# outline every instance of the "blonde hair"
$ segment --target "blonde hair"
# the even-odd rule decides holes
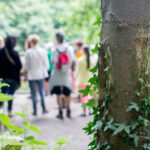
[[[29,35],[25,42],[25,49],[27,49],[31,48],[30,46],[30,42],[31,43],[36,46],[39,42],[40,41],[40,37],[38,35],[34,34],[30,35]]]

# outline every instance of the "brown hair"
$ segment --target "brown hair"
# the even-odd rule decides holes
[[[82,47],[83,45],[83,41],[79,39],[78,39],[73,43],[79,47]]]
[[[90,69],[90,49],[88,45],[84,45],[83,48],[84,53],[86,54],[87,60],[87,69]]]

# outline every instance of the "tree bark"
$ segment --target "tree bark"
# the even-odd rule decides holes
[[[143,50],[148,47],[147,46],[149,42],[150,28],[150,0],[102,0],[102,30],[101,43],[102,47],[99,53],[101,60],[99,67],[99,72],[100,80],[99,78],[100,85],[100,89],[103,89],[105,87],[104,80],[104,68],[105,60],[101,58],[103,58],[105,53],[107,53],[109,58],[109,82],[111,101],[109,105],[110,109],[109,117],[114,118],[115,122],[128,124],[134,116],[135,114],[126,112],[127,107],[129,106],[130,102],[137,102],[138,100],[137,95],[136,97],[135,91],[139,88],[138,79],[142,73],[143,54]],[[128,150],[130,146],[124,145],[119,137],[106,136],[104,132],[100,132],[100,142],[108,141],[114,145],[114,150]],[[104,97],[100,97],[100,105],[103,98]]]

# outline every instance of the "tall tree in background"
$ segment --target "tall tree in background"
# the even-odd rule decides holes
[[[115,122],[120,123],[129,124],[132,118],[136,117],[135,113],[125,111],[131,102],[138,102],[139,97],[134,92],[139,89],[139,85],[138,78],[142,76],[142,70],[144,59],[144,51],[149,44],[150,26],[150,0],[102,0],[102,20],[103,18],[102,27],[102,32],[101,43],[100,56],[101,60],[99,68],[100,76],[100,92],[106,86],[106,82],[109,84],[109,93],[111,100],[109,103],[109,111],[108,119],[113,118]],[[123,144],[121,137],[119,135],[115,136],[108,135],[105,131],[100,131],[100,141],[102,144],[105,140],[114,146],[113,150],[128,150],[131,144]],[[104,59],[107,53],[108,57],[109,75],[108,81],[105,81],[105,75],[104,68],[108,66],[106,66],[106,59]],[[103,102],[104,97],[101,93],[100,102]],[[147,71],[150,71],[149,60],[148,61]],[[147,95],[150,91],[145,91],[142,96]],[[100,112],[100,119],[102,119],[104,113]],[[147,75],[146,82],[150,81]],[[148,50],[148,56],[149,54],[149,48]]]

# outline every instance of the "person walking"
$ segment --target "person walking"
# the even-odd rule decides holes
[[[15,36],[9,35],[5,40],[5,45],[0,51],[0,78],[2,78],[2,82],[5,83],[6,83],[10,86],[6,87],[4,87],[3,86],[2,91],[4,94],[8,94],[9,96],[13,96],[15,92],[20,85],[20,71],[22,67],[22,65],[19,56],[18,52],[13,49],[17,46],[17,41]],[[12,116],[12,109],[13,101],[11,100],[9,101],[8,102],[8,106],[7,108],[9,116]],[[3,105],[3,102],[0,102],[0,107],[4,106]]]
[[[44,79],[49,76],[48,75],[49,64],[47,55],[46,51],[39,46],[39,44],[40,38],[36,35],[30,35],[29,42],[30,43],[28,43],[31,48],[30,48],[26,51],[25,60],[24,70],[25,70],[27,77],[26,77],[29,81],[29,85],[31,92],[32,99],[33,105],[33,115],[37,116],[37,88],[40,95],[41,100],[41,104],[43,112],[43,114],[48,113],[47,109],[46,108],[44,96]]]
[[[82,57],[83,55],[82,47],[83,45],[83,41],[82,41],[79,39],[78,39],[74,42],[76,49],[76,58],[78,59]]]
[[[68,44],[64,43],[64,37],[65,35],[64,31],[59,29],[59,30],[56,31],[56,47],[54,51],[52,53],[52,58],[53,68],[50,81],[49,89],[51,94],[56,94],[57,96],[58,109],[59,109],[58,115],[56,117],[60,119],[63,119],[63,105],[62,96],[64,96],[65,103],[67,111],[66,112],[66,116],[69,118],[71,118],[70,99],[71,99],[70,96],[73,88],[72,83],[71,67],[73,60],[72,56],[73,58],[72,50]]]
[[[82,49],[83,51],[83,57],[79,58],[77,62],[76,73],[75,71],[76,80],[76,84],[79,90],[81,90],[85,89],[88,84],[88,82],[91,76],[90,69],[93,65],[92,66],[92,61],[90,57],[90,51],[89,46],[85,45],[84,45]],[[86,104],[89,101],[90,97],[90,96],[83,97],[83,95],[84,94],[80,93],[80,99],[82,104]],[[86,107],[83,107],[83,114],[80,115],[83,117],[87,116],[86,115]]]

